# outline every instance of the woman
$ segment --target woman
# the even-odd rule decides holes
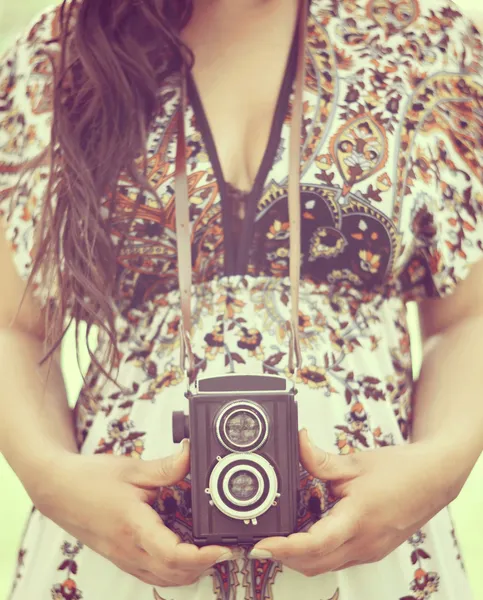
[[[23,537],[11,600],[80,599],[293,599],[298,593],[311,600],[469,600],[471,596],[446,507],[458,494],[482,450],[483,422],[478,355],[483,334],[483,263],[482,40],[471,22],[446,0],[310,1],[307,26],[300,183],[302,231],[299,328],[303,363],[297,374],[301,463],[297,534],[262,540],[252,550],[192,545],[187,443],[175,456],[171,428],[172,410],[185,410],[185,381],[179,367],[180,298],[178,293],[174,185],[182,64],[191,65],[185,119],[194,285],[192,340],[198,374],[261,373],[289,374],[285,323],[289,309],[288,155],[299,32],[296,0],[143,0],[72,0],[43,13],[3,58],[1,70],[0,196],[5,230],[0,252],[3,287],[1,302],[2,450],[35,503]],[[56,345],[70,321],[99,325],[99,342],[73,415],[68,411]],[[418,301],[426,351],[418,386],[413,383],[405,303]]]

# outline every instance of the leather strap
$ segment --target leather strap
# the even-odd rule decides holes
[[[189,196],[189,187],[186,169],[186,154],[185,123],[184,118],[186,110],[187,80],[185,68],[183,68],[181,87],[181,107],[178,111],[178,133],[175,166],[175,197],[176,231],[178,266],[178,277],[180,293],[181,309],[180,336],[181,368],[186,370],[186,360],[188,360],[188,375],[194,371],[194,359],[190,339],[191,326],[192,258],[191,251],[192,243],[190,231]]]
[[[300,369],[302,360],[299,331],[299,291],[301,260],[301,207],[300,184],[300,167],[301,159],[303,111],[303,96],[305,80],[306,64],[305,50],[306,46],[309,0],[299,0],[299,9],[298,36],[299,42],[293,106],[290,139],[289,168],[288,194],[289,214],[290,249],[290,259],[291,311],[291,321],[288,325],[290,333],[292,347],[289,356],[289,371],[294,372],[295,366]]]
[[[299,292],[301,257],[301,207],[300,190],[301,134],[303,114],[303,96],[306,66],[305,61],[305,53],[309,7],[310,0],[299,0],[298,13],[298,51],[291,124],[289,156],[288,200],[290,231],[290,260],[291,318],[287,325],[290,339],[289,370],[293,373],[295,369],[301,367],[302,356],[299,335]],[[178,111],[178,134],[175,167],[175,193],[178,265],[178,275],[180,292],[181,310],[180,338],[181,342],[181,367],[187,370],[190,381],[194,370],[194,356],[190,342],[191,320],[192,266],[189,204],[189,187],[186,166],[185,118],[187,101],[187,84],[186,67],[183,62],[181,82],[181,107]]]

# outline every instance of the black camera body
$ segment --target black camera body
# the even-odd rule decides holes
[[[266,537],[288,535],[296,531],[299,476],[298,423],[296,392],[286,378],[272,375],[229,375],[201,378],[194,383],[194,391],[186,393],[189,400],[189,416],[181,412],[173,412],[173,439],[177,444],[184,438],[190,438],[191,454],[191,467],[193,542],[199,546],[211,544],[232,545],[251,545]]]

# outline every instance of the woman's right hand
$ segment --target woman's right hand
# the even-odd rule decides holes
[[[233,555],[228,548],[220,546],[210,546],[199,548],[192,544],[181,542],[178,536],[166,527],[158,515],[150,505],[156,497],[160,487],[172,485],[182,480],[189,469],[189,441],[184,441],[180,453],[167,458],[147,461],[105,454],[90,455],[66,454],[59,456],[53,461],[41,489],[31,493],[32,500],[39,511],[94,551],[105,557],[124,571],[149,584],[162,587],[189,585],[196,581],[217,562],[233,559]]]

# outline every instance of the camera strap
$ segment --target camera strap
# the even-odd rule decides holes
[[[301,135],[303,112],[303,95],[306,69],[305,56],[309,0],[299,0],[298,13],[298,50],[290,135],[288,193],[290,248],[289,270],[291,301],[291,318],[286,324],[289,335],[289,348],[288,367],[291,373],[301,366],[302,356],[299,335],[299,289],[301,258],[300,171]],[[175,168],[175,196],[178,273],[181,307],[180,337],[181,367],[186,370],[190,381],[195,367],[194,355],[190,339],[191,324],[192,268],[190,221],[189,208],[189,187],[186,164],[185,118],[187,99],[187,87],[186,66],[183,62],[181,82],[181,107],[178,111],[178,129]]]

